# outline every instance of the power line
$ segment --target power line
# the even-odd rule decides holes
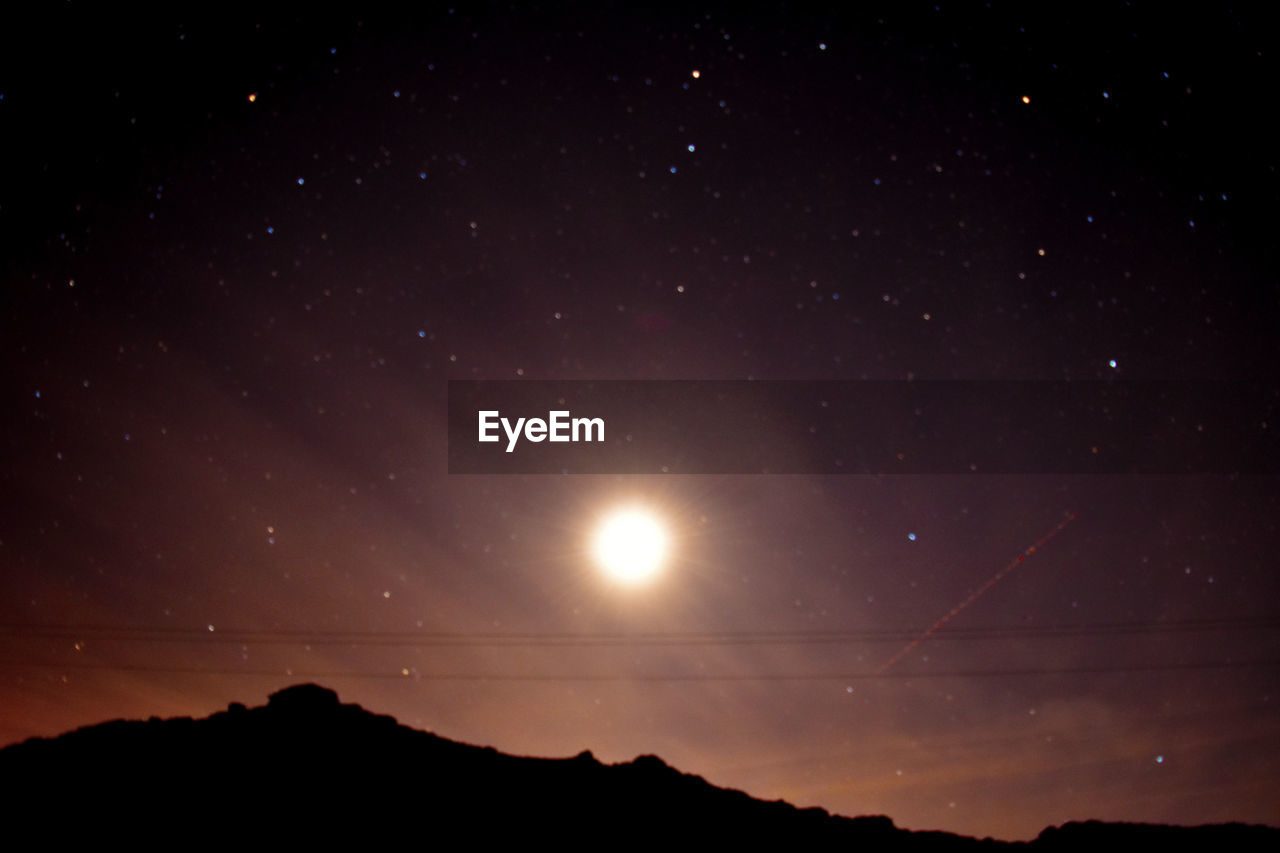
[[[1167,664],[1123,665],[926,672],[878,672],[793,674],[681,674],[671,675],[649,674],[623,675],[587,674],[419,673],[408,670],[371,672],[347,671],[306,671],[286,669],[248,669],[172,667],[143,665],[75,663],[60,664],[49,662],[0,660],[0,667],[92,670],[182,675],[280,677],[304,679],[384,679],[408,681],[648,683],[723,682],[792,682],[938,679],[1015,677],[1201,670],[1271,668],[1280,666],[1280,659],[1270,660],[1188,662]]]
[[[59,639],[77,641],[172,643],[223,643],[277,645],[301,644],[320,645],[428,647],[435,646],[508,646],[527,647],[791,645],[896,642],[916,638],[918,631],[907,629],[848,631],[831,630],[708,632],[397,632],[281,629],[259,630],[20,623],[0,623],[0,635],[21,639]],[[1280,617],[1251,617],[1242,619],[1201,619],[1032,626],[1027,625],[941,629],[930,635],[933,640],[961,641],[1015,639],[1022,640],[1263,630],[1280,628]]]

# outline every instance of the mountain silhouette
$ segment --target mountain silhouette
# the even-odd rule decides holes
[[[1047,829],[1029,844],[982,840],[941,832],[913,832],[897,828],[888,817],[842,817],[717,787],[649,755],[607,766],[587,752],[565,759],[518,757],[400,726],[395,719],[340,702],[335,691],[309,683],[274,692],[265,706],[248,708],[237,702],[205,719],[180,718],[106,722],[49,739],[35,738],[0,750],[0,787],[10,833],[32,830],[35,838],[65,842],[124,840],[143,846],[276,844],[374,847],[511,849],[533,845],[575,849],[658,844],[681,847],[699,843],[804,846],[835,842],[853,849],[955,851],[1025,848],[1038,851],[1080,850],[1099,845],[1128,849],[1170,845],[1187,850],[1280,850],[1280,829],[1233,824],[1188,828],[1132,824],[1074,823]]]

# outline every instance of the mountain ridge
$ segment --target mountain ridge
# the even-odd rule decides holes
[[[52,738],[38,737],[0,749],[0,782],[14,817],[60,823],[64,835],[78,831],[61,816],[80,814],[73,826],[127,828],[132,837],[158,841],[203,825],[206,838],[240,838],[245,830],[320,840],[363,835],[387,819],[408,840],[415,820],[425,815],[434,832],[461,833],[478,841],[516,843],[547,836],[569,846],[587,845],[624,833],[628,841],[716,840],[833,842],[895,850],[1070,850],[1100,843],[1176,843],[1239,850],[1280,848],[1280,829],[1239,824],[1194,827],[1086,822],[1046,828],[1033,842],[1010,842],[899,828],[886,816],[843,817],[818,808],[757,799],[676,769],[654,754],[604,765],[588,750],[567,758],[515,756],[403,726],[392,717],[340,702],[335,690],[304,683],[272,693],[266,705],[252,708],[237,702],[207,717],[112,721],[83,727]]]

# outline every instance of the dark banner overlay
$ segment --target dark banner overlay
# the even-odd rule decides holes
[[[1275,383],[1191,381],[520,381],[449,381],[449,474],[1168,474],[1280,474],[1280,386]]]

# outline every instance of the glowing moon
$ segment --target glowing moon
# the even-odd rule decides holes
[[[603,519],[593,537],[591,550],[595,559],[607,575],[617,582],[633,585],[642,584],[654,578],[662,567],[667,555],[669,543],[667,532],[659,519],[651,513],[639,508],[629,508],[617,511]]]

